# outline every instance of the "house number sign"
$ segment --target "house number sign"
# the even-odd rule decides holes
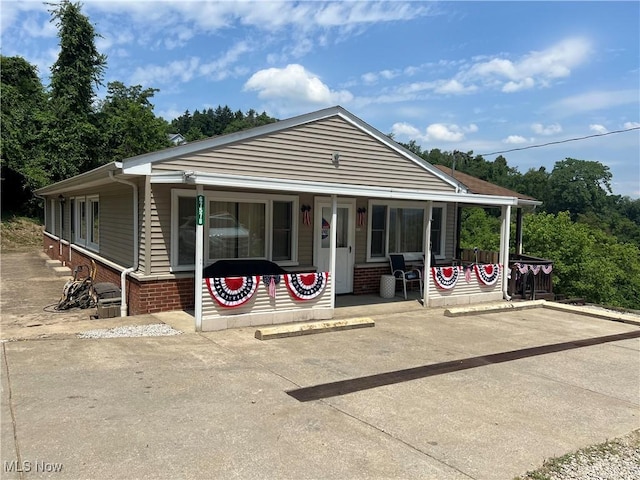
[[[196,215],[197,225],[204,225],[205,211],[205,199],[204,195],[198,195],[197,198],[197,210]]]

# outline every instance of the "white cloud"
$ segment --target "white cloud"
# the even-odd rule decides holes
[[[471,93],[477,90],[477,86],[471,85],[466,87],[461,83],[457,80],[453,79],[452,80],[446,81],[441,84],[434,89],[434,93],[447,94],[462,94]]]
[[[305,69],[301,64],[291,64],[284,68],[271,68],[259,71],[253,74],[245,84],[243,90],[248,91],[256,91],[260,99],[300,101],[307,103],[329,105],[334,104],[347,103],[353,99],[353,95],[348,90],[333,91],[315,75]]]
[[[444,141],[451,142],[460,141],[464,138],[464,134],[458,126],[454,124],[448,125],[439,123],[435,123],[428,126],[426,130],[426,140],[437,141]]]
[[[404,122],[394,123],[391,130],[394,135],[405,138],[414,139],[422,138],[423,137],[420,132],[417,128],[407,123]]]
[[[458,75],[459,79],[470,81],[482,80],[487,86],[500,86],[502,91],[509,93],[532,88],[537,84],[546,85],[552,80],[566,77],[571,74],[571,70],[586,62],[591,50],[590,42],[582,38],[569,38],[558,43],[543,51],[534,51],[514,61],[504,58],[494,58],[484,61],[479,61]]]
[[[143,86],[163,85],[170,84],[177,82],[189,82],[196,74],[200,65],[200,59],[196,57],[191,57],[190,59],[171,62],[165,66],[149,65],[142,67],[138,67],[134,72],[131,79],[132,84],[139,84]]]
[[[418,128],[404,122],[397,123],[392,126],[392,133],[400,139],[414,140],[434,142],[461,142],[465,137],[465,133],[473,133],[478,131],[477,125],[473,124],[466,126],[459,126],[455,124],[436,123],[428,125],[423,134]]]
[[[602,125],[598,124],[590,124],[589,127],[590,130],[596,133],[601,134],[607,133],[608,131],[606,127]]]
[[[511,135],[501,141],[506,144],[521,144],[529,142],[526,138],[518,135]]]
[[[595,91],[568,97],[549,106],[546,110],[553,110],[557,115],[564,116],[568,116],[596,110],[600,110],[622,105],[631,104],[638,104],[640,101],[638,90],[629,89],[631,90],[605,91]]]
[[[234,45],[217,60],[203,64],[199,68],[199,74],[218,80],[226,78],[232,73],[228,69],[239,60],[242,55],[250,51],[250,46],[245,42],[239,42]]]
[[[520,81],[514,82],[515,81],[510,81],[503,85],[502,91],[506,93],[511,93],[532,88],[536,84],[532,77],[528,77]]]
[[[535,123],[530,126],[533,132],[539,135],[552,135],[557,134],[562,132],[562,127],[556,123],[545,126],[540,123]]]
[[[624,129],[640,128],[640,122],[625,122],[623,125]]]

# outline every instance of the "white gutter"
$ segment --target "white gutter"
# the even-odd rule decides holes
[[[121,317],[125,317],[128,316],[128,310],[126,290],[126,276],[138,269],[139,258],[138,223],[138,187],[136,183],[127,180],[119,179],[114,176],[113,171],[109,171],[109,175],[110,179],[116,182],[128,185],[133,188],[133,235],[134,255],[133,266],[122,271],[120,276],[121,280]]]

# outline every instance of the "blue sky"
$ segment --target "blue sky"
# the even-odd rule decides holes
[[[116,80],[160,89],[154,99],[156,113],[170,120],[187,110],[229,105],[233,110],[255,109],[281,119],[339,104],[381,131],[404,143],[413,139],[424,149],[458,150],[484,154],[621,130],[635,130],[578,141],[505,153],[508,163],[523,172],[541,166],[551,169],[555,162],[567,157],[598,161],[611,167],[614,193],[640,197],[640,68],[640,2],[385,2],[363,1],[339,2],[229,2],[97,1],[85,0],[83,10],[102,37],[96,42],[100,51],[109,57],[105,82]],[[38,67],[45,83],[58,51],[57,32],[44,3],[25,0],[18,2],[1,0],[2,55],[20,55]]]

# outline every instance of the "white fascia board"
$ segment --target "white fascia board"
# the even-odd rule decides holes
[[[152,167],[151,163],[142,163],[137,165],[136,165],[125,168],[123,168],[123,173],[127,174],[138,175],[150,175],[152,172]]]
[[[110,182],[109,175],[110,171],[117,171],[121,165],[119,162],[111,162],[111,163],[103,165],[92,170],[55,183],[39,189],[34,192],[37,196],[55,194],[82,189]]]
[[[518,206],[537,206],[542,205],[543,201],[534,200],[522,199],[518,199]]]
[[[150,179],[151,183],[168,184],[182,184],[193,185],[197,184],[227,188],[239,188],[299,193],[304,192],[326,195],[353,196],[389,199],[444,202],[494,206],[511,205],[517,205],[517,198],[463,193],[446,193],[355,185],[304,181],[300,180],[280,179],[261,177],[239,176],[194,172],[187,180],[181,171],[152,175]]]

